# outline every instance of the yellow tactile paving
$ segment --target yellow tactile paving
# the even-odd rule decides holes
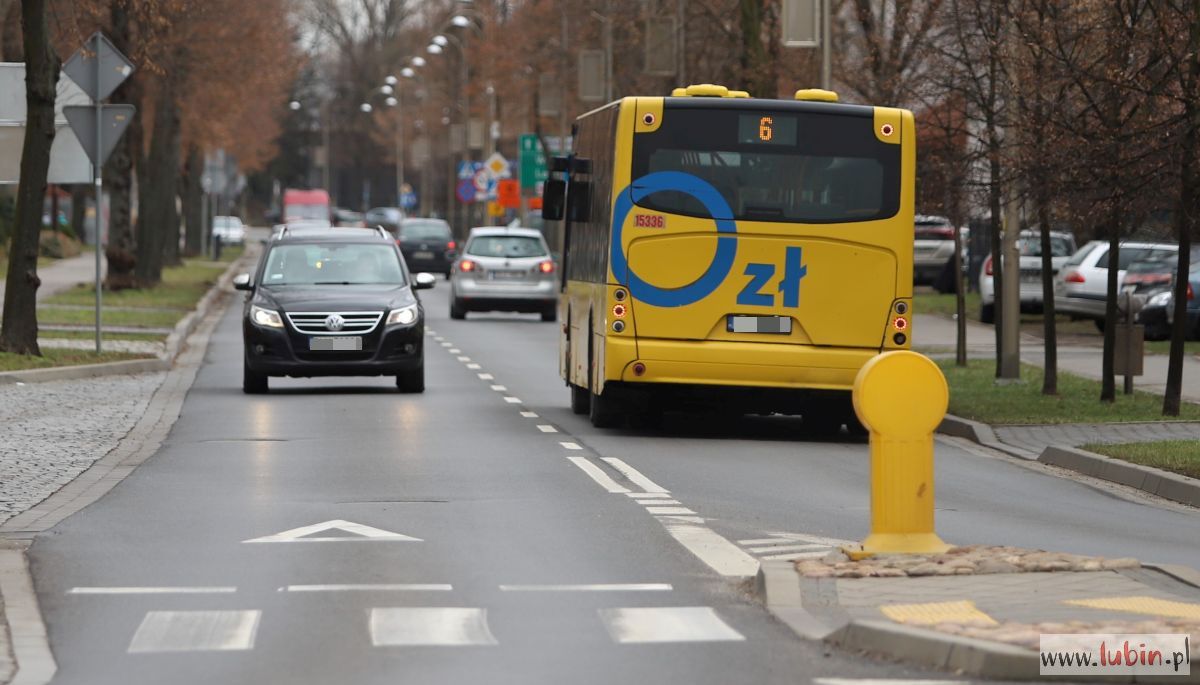
[[[1127,596],[1123,597],[1115,597],[1073,600],[1065,600],[1065,604],[1094,608],[1165,617],[1192,619],[1200,619],[1200,604],[1175,601],[1146,596]]]
[[[972,600],[912,604],[897,604],[881,605],[880,609],[885,616],[894,621],[901,623],[923,625],[932,625],[942,623],[971,623],[985,625],[994,625],[998,623],[991,617],[977,608]]]

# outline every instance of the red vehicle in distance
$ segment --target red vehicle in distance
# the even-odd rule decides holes
[[[301,221],[315,220],[328,222],[332,222],[332,215],[330,199],[328,193],[321,189],[310,190],[288,189],[284,191],[280,217],[280,222],[285,224]]]

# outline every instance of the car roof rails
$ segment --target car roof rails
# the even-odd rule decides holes
[[[380,234],[380,236],[386,240],[392,240],[392,236],[380,225],[377,224],[375,227],[376,231]]]

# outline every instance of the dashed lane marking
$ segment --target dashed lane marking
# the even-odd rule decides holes
[[[490,386],[491,390],[499,392],[503,392],[507,390],[506,386],[494,384]]]
[[[694,555],[720,575],[741,577],[757,575],[759,566],[758,561],[728,540],[700,522],[675,519],[665,517],[660,520],[670,535]]]
[[[240,611],[148,611],[132,639],[128,650],[130,654],[145,653],[199,651],[235,651],[252,649],[261,614],[258,610]]]
[[[457,361],[465,363],[467,362],[471,362],[472,361],[470,357],[468,356],[459,356],[458,358],[457,356]]]
[[[312,585],[290,585],[278,588],[278,592],[287,592],[296,593],[357,591],[372,592],[432,592],[453,591],[452,585],[448,584],[316,584]]]
[[[494,376],[489,373],[479,373],[478,376],[481,380],[494,380]]]
[[[629,497],[638,499],[645,498],[659,498],[670,499],[672,496],[668,493],[658,493],[636,492],[632,492],[628,494]]]
[[[373,646],[435,646],[496,645],[497,641],[488,626],[486,610],[481,608],[449,607],[408,607],[402,608],[374,608],[370,610],[369,631]]]
[[[505,396],[504,401],[511,404],[521,404],[521,400],[518,398],[513,396]]]
[[[681,505],[680,501],[672,499],[648,499],[642,500],[634,500],[645,506]]]
[[[668,493],[669,491],[652,481],[637,470],[620,459],[612,457],[604,457],[601,459],[620,472],[627,478],[648,493]]]
[[[483,368],[477,363],[469,363],[468,365],[467,363],[467,368],[473,370],[477,370]]]
[[[954,680],[902,679],[886,679],[866,678],[862,679],[844,678],[817,678],[813,680],[814,685],[969,685],[968,681]]]
[[[694,515],[698,513],[684,506],[648,506],[647,511],[652,514],[659,515]]]
[[[673,591],[673,586],[668,583],[614,583],[612,584],[564,584],[556,585],[552,584],[542,585],[499,585],[501,591],[522,592],[636,592],[659,591]]]
[[[451,354],[461,354],[461,349],[456,348],[452,348],[447,351]]]
[[[848,540],[798,533],[772,532],[768,538],[757,538],[738,540],[739,544],[743,545],[747,550],[765,560],[792,560],[822,558],[835,549],[856,543]]]
[[[632,608],[600,609],[598,613],[612,639],[620,644],[733,641],[744,641],[745,637],[724,622],[711,607],[638,607]]]
[[[453,346],[453,342],[443,341],[445,342],[440,342],[441,346],[445,348],[449,348]]]
[[[536,413],[531,411],[521,411],[520,413],[522,417],[527,418],[537,418],[540,416]]]
[[[560,444],[564,449],[571,450],[582,450],[582,447],[578,444],[574,442],[560,442]],[[628,490],[625,491],[628,492]]]
[[[186,586],[138,587],[130,586],[126,587],[72,587],[66,594],[79,595],[125,595],[148,594],[227,594],[236,593],[237,588],[230,586]]]
[[[612,479],[600,468],[584,457],[568,457],[568,459],[583,471],[604,489],[610,493],[629,493],[629,490]],[[565,445],[574,443],[562,443]]]
[[[542,424],[537,425],[538,430],[544,433],[558,433],[557,429],[552,425]]]

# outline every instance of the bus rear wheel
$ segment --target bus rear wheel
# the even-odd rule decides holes
[[[611,428],[619,426],[624,418],[624,412],[621,404],[610,396],[606,397],[602,394],[590,393],[589,410],[589,417],[593,426],[597,428]]]
[[[571,396],[570,405],[572,412],[577,415],[584,415],[589,414],[590,408],[590,391],[586,388],[581,387],[571,384],[570,389]]]

